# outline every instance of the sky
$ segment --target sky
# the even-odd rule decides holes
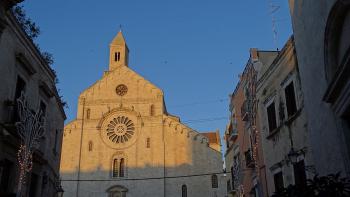
[[[274,50],[282,47],[292,33],[290,14],[287,0],[272,2],[280,8],[275,12],[277,36],[276,45],[273,38],[272,23],[269,0],[146,0],[103,0],[99,1],[87,0],[74,0],[70,1],[54,0],[26,1],[22,4],[27,14],[41,29],[41,34],[35,41],[45,51],[52,53],[54,57],[53,67],[57,73],[59,81],[58,87],[69,107],[65,109],[67,117],[66,123],[72,120],[76,117],[78,95],[85,89],[101,78],[104,71],[108,69],[109,53],[109,44],[120,29],[120,25],[130,51],[129,60],[129,67],[163,90],[167,109],[169,113],[179,116],[182,121],[192,128],[201,132],[219,130],[222,135],[229,120],[229,96],[237,85],[238,75],[242,72],[249,57],[249,48],[257,48],[263,50]]]

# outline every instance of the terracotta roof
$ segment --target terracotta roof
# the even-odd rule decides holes
[[[216,132],[208,132],[206,133],[200,133],[202,134],[208,138],[209,139],[209,143],[214,143],[219,144],[219,140],[221,140],[217,138],[219,137]]]

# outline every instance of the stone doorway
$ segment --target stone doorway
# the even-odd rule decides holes
[[[108,197],[126,197],[126,192],[127,194],[128,189],[123,186],[117,185],[115,186],[113,186],[108,189],[107,188]]]

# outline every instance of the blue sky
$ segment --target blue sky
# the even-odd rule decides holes
[[[67,121],[74,119],[76,115],[77,99],[80,93],[89,86],[102,77],[103,73],[108,67],[109,44],[117,33],[121,24],[130,52],[129,67],[159,87],[164,91],[168,112],[178,116],[191,127],[199,131],[208,131],[218,129],[223,133],[229,117],[228,104],[229,95],[235,88],[239,75],[242,71],[249,56],[249,48],[256,47],[263,50],[272,50],[276,48],[273,41],[272,26],[268,0],[178,0],[174,1],[166,0],[160,0],[136,1],[109,0],[97,1],[88,0],[60,1],[56,0],[42,1],[27,1],[22,4],[27,14],[31,18],[40,26],[42,33],[36,41],[42,49],[54,54],[55,63],[53,67],[57,72],[59,80],[58,87],[70,107],[66,109]],[[277,44],[280,49],[292,33],[288,4],[288,0],[273,2],[281,8],[276,13],[278,37]]]

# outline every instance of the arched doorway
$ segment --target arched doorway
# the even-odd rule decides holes
[[[108,197],[126,197],[126,193],[128,192],[128,189],[123,186],[117,185],[115,186],[113,186],[108,189],[107,188]]]

